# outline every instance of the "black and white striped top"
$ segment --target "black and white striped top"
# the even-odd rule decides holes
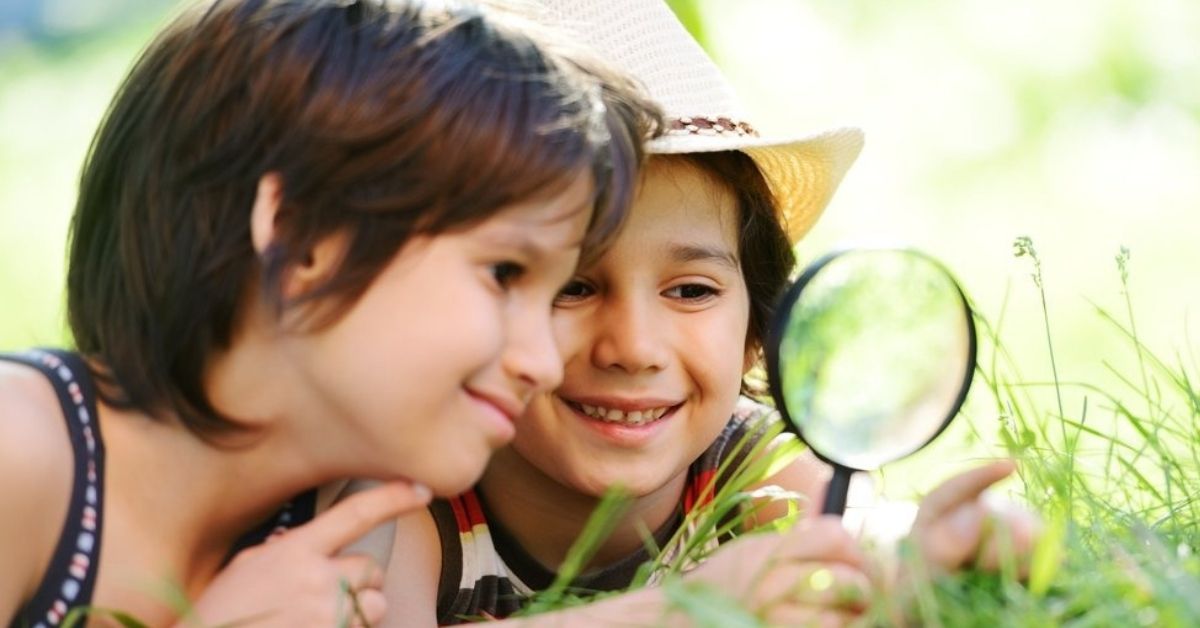
[[[439,580],[437,603],[438,625],[453,625],[485,618],[503,618],[517,612],[535,592],[548,588],[557,575],[534,559],[489,513],[484,497],[472,489],[454,498],[434,501],[429,507],[439,534],[442,553],[442,569]],[[689,468],[685,488],[675,515],[653,533],[657,547],[663,547],[685,521],[685,515],[695,507],[708,502],[723,484],[725,474],[717,475],[722,463],[732,456],[728,469],[736,469],[762,433],[761,428],[778,416],[769,408],[742,397],[729,422],[715,441]],[[644,548],[606,567],[580,575],[572,584],[572,589],[588,591],[616,591],[629,587],[641,565],[654,557]],[[655,584],[663,574],[652,574],[648,583]],[[749,435],[749,439],[739,448],[735,446]],[[686,530],[684,536],[690,536],[694,530]]]

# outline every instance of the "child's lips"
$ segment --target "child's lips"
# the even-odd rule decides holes
[[[606,409],[613,409],[624,412],[636,412],[664,408],[671,408],[680,405],[682,401],[674,399],[651,397],[640,397],[636,398],[601,395],[575,395],[567,396],[559,394],[565,402],[580,405],[587,405]]]
[[[643,418],[637,423],[629,421],[628,415],[621,417],[626,420],[613,420],[591,416],[577,402],[559,398],[570,414],[578,419],[577,425],[583,428],[583,432],[598,438],[609,447],[615,447],[625,450],[643,450],[659,440],[663,435],[668,434],[668,426],[674,423],[673,418],[684,404],[680,403],[669,407],[658,418],[650,420]]]
[[[483,391],[468,389],[468,393],[473,397],[494,407],[512,423],[524,412],[525,404],[514,398],[499,394],[490,393]]]

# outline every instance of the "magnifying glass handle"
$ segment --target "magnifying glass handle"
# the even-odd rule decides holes
[[[853,470],[834,464],[834,473],[828,484],[823,507],[822,514],[831,514],[842,516],[845,510],[850,480]]]

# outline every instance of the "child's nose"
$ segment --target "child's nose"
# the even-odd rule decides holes
[[[526,316],[519,324],[511,325],[509,341],[504,358],[504,367],[510,376],[518,381],[523,390],[519,391],[526,399],[536,393],[553,390],[561,384],[563,376],[563,364],[554,339],[552,327],[548,315],[544,316]]]
[[[632,373],[661,370],[666,365],[668,358],[665,329],[651,306],[632,301],[606,307],[605,315],[598,317],[593,354],[593,362],[600,368],[616,368]]]

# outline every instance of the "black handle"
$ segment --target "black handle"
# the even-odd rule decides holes
[[[822,514],[831,514],[842,516],[845,510],[851,475],[855,471],[837,464],[833,465],[834,473],[827,487]]]

